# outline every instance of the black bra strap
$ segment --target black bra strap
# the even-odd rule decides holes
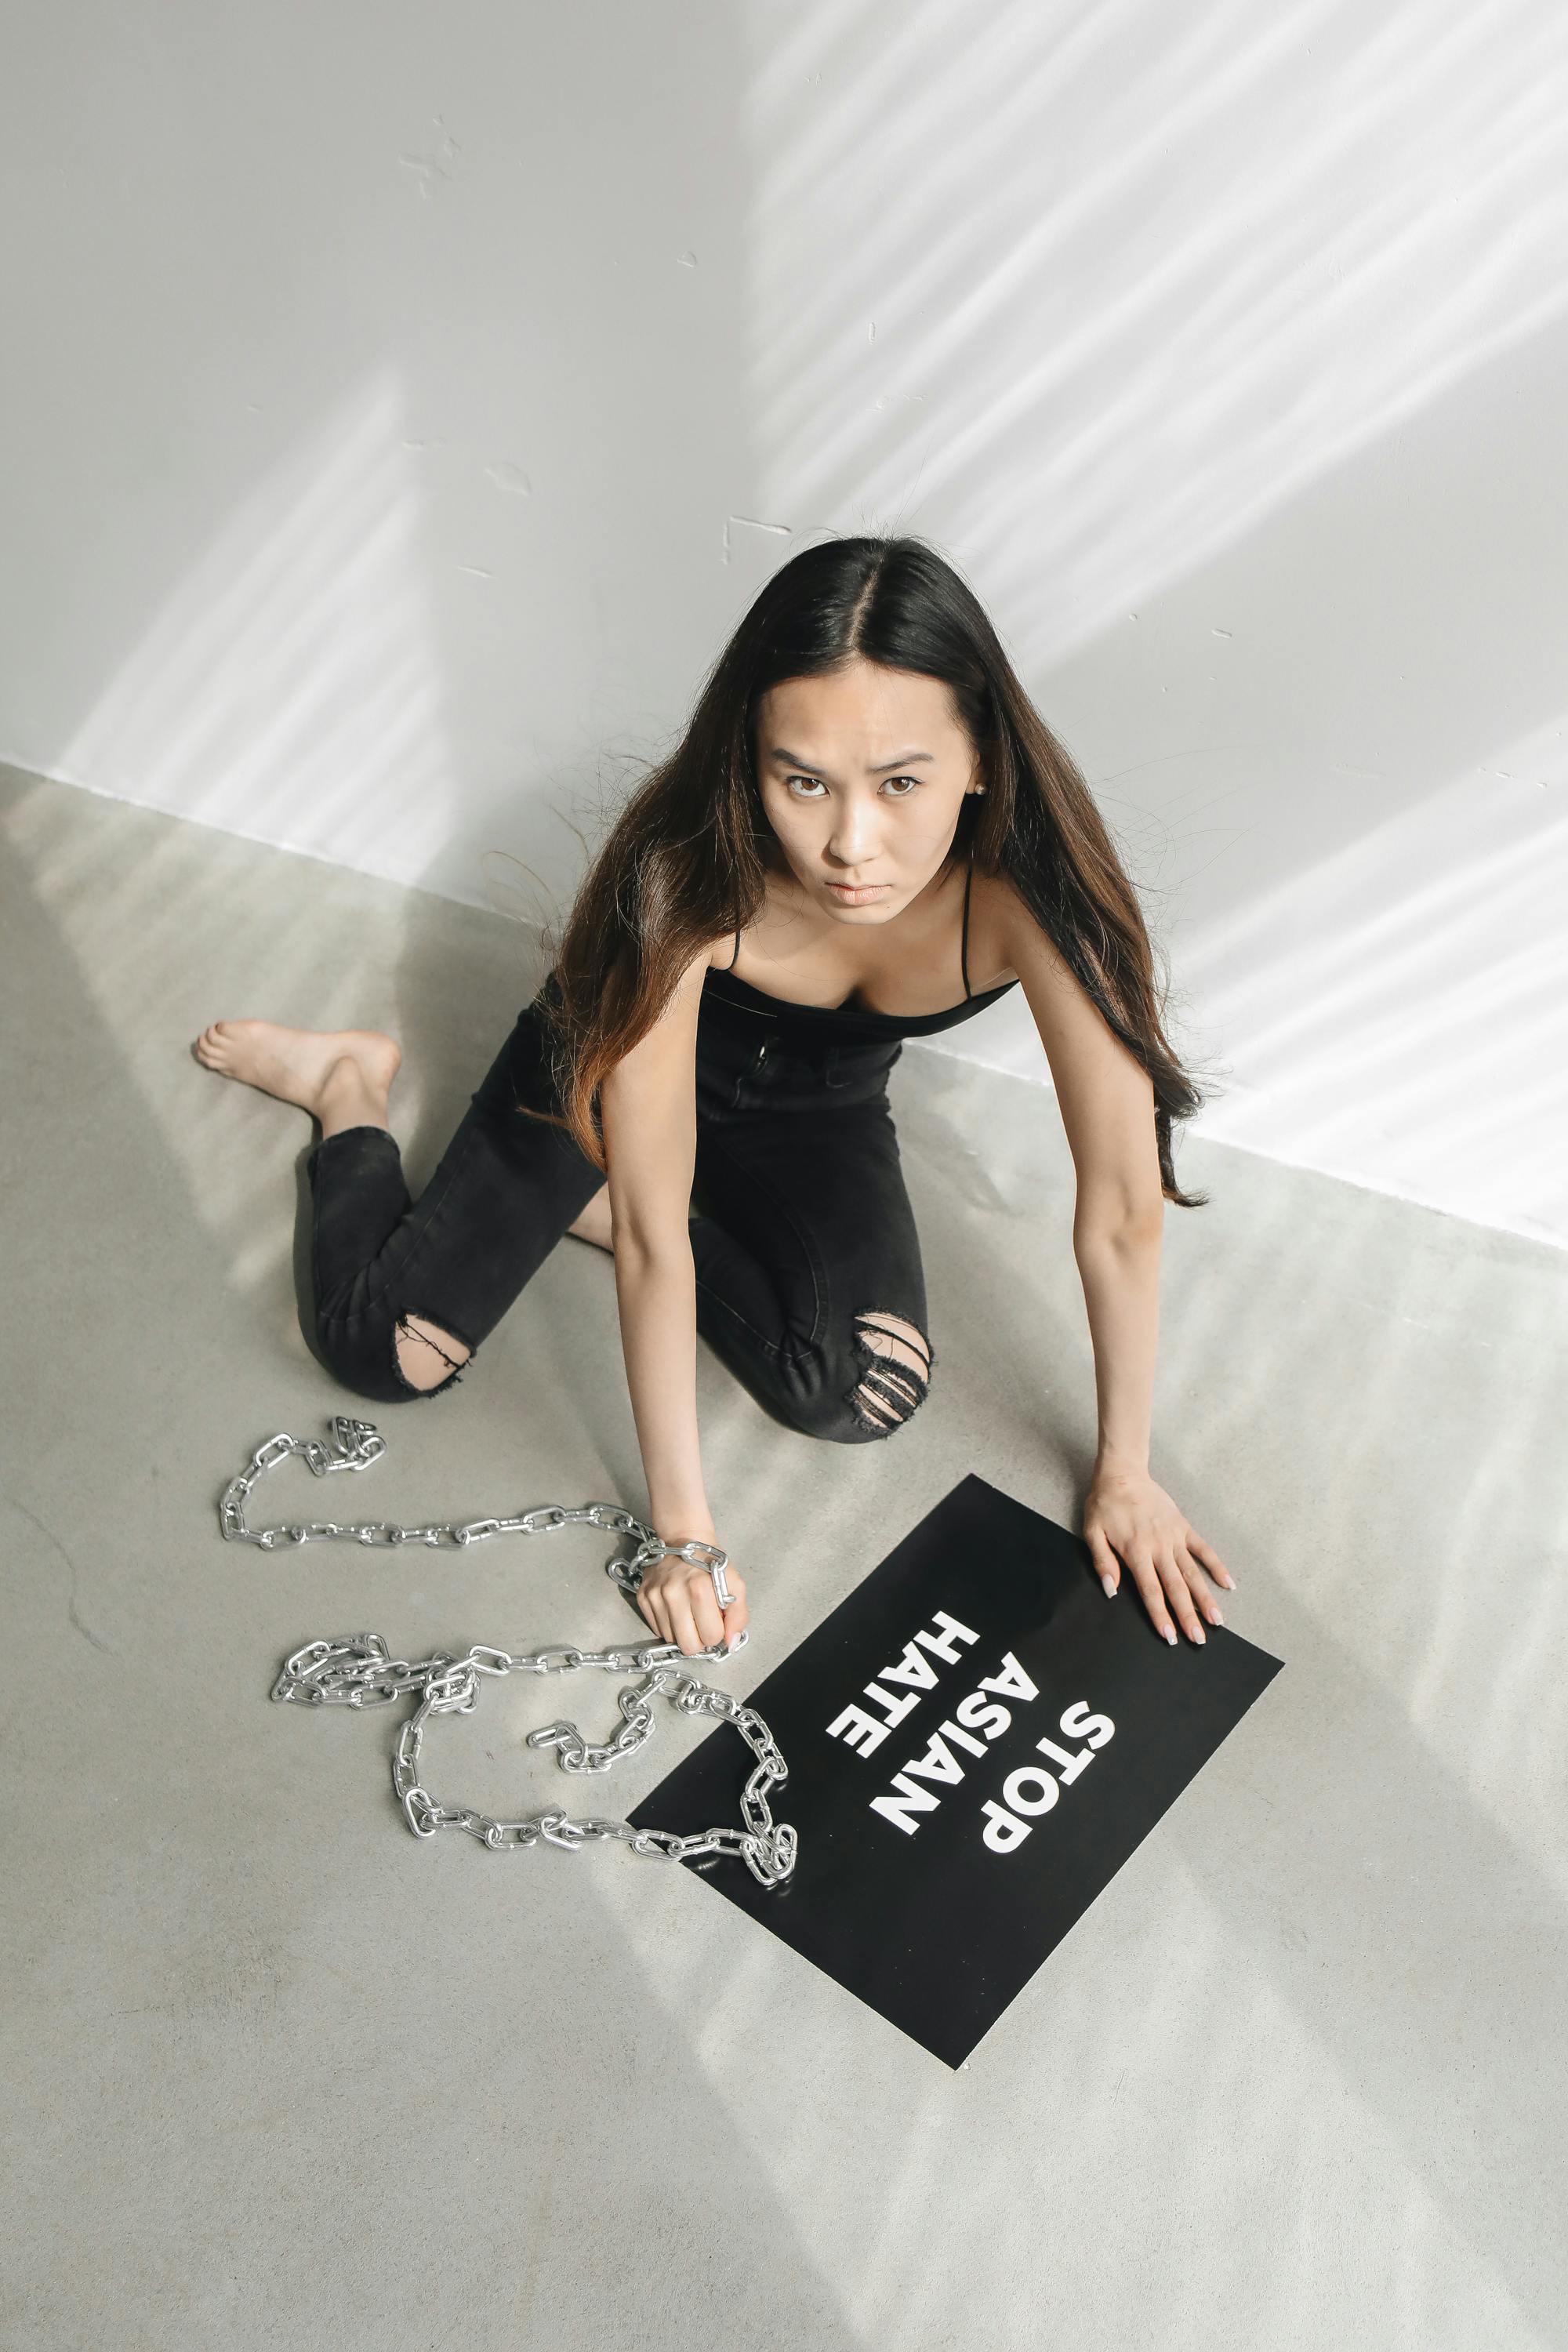
[[[741,927],[737,926],[735,933],[735,944],[730,965],[725,969],[732,971],[737,961],[741,938]]]
[[[966,1002],[972,994],[967,968],[967,937],[971,883],[973,876],[973,859],[966,867],[966,874],[961,948],[961,961]]]

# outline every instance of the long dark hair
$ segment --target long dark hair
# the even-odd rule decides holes
[[[1173,1054],[1163,1030],[1163,996],[1141,908],[1082,774],[1027,698],[978,598],[944,557],[915,536],[834,538],[798,552],[765,583],[710,670],[681,740],[634,792],[593,861],[566,922],[542,1004],[562,1123],[598,1168],[605,1165],[597,1100],[604,1077],[654,1024],[696,952],[757,915],[778,850],[762,804],[754,761],[754,728],[760,698],[779,681],[832,672],[857,657],[945,681],[981,760],[987,793],[964,796],[953,845],[984,874],[1005,874],[1108,1023],[1152,1079],[1162,1191],[1174,1204],[1195,1208],[1208,1201],[1177,1188],[1172,1159],[1171,1125],[1192,1116],[1205,1097]]]

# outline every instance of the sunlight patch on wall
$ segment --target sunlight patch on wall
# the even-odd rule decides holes
[[[1031,666],[1059,658],[1256,528],[1263,516],[1568,304],[1560,258],[1568,227],[1559,132],[1568,86],[1568,18],[1524,0],[1446,0],[1417,11],[1262,10],[1235,0],[1194,14],[1140,1],[1041,13],[814,0],[787,13],[746,12],[754,47],[746,102],[755,175],[750,346],[757,511],[808,531],[910,526],[962,549]]]
[[[1498,757],[1489,776],[1466,775],[1333,856],[1180,942],[1181,982],[1201,1010],[1198,1056],[1222,1040],[1228,1091],[1201,1116],[1202,1133],[1531,1237],[1568,1246],[1568,940],[1561,918],[1568,888],[1568,815],[1563,810],[1564,727],[1561,719]]]
[[[62,778],[240,834],[397,879],[427,870],[451,832],[453,784],[441,714],[441,674],[421,551],[421,499],[398,379],[385,369],[370,377],[244,499],[159,612],[51,769]]]

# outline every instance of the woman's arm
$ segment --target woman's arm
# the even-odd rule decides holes
[[[619,1318],[629,1393],[647,1486],[653,1527],[668,1541],[717,1541],[700,1464],[696,1397],[696,1295],[688,1220],[697,1145],[694,1067],[697,1024],[707,950],[694,957],[653,1029],[614,1067],[601,1087],[600,1104],[606,1159]],[[733,1638],[747,1623],[744,1583],[731,1565],[726,1574],[736,1603],[721,1613],[707,1569],[668,1558],[647,1570],[638,1600],[642,1613],[662,1638],[676,1641],[687,1654]]]
[[[1017,896],[1006,886],[1003,901],[1006,961],[1019,977],[1049,1064],[1078,1181],[1072,1236],[1094,1350],[1099,1432],[1097,1455],[1084,1517],[1084,1534],[1109,1594],[1116,1591],[1124,1560],[1161,1634],[1173,1643],[1173,1612],[1194,1641],[1205,1641],[1200,1616],[1224,1622],[1203,1570],[1228,1589],[1234,1582],[1221,1559],[1149,1473],[1151,1420],[1159,1318],[1159,1283],[1164,1203],[1158,1157],[1152,1081],[1114,1033]]]

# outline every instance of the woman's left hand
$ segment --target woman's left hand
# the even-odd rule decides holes
[[[1108,1592],[1119,1590],[1122,1563],[1131,1571],[1158,1633],[1173,1643],[1173,1612],[1190,1639],[1201,1644],[1205,1639],[1198,1612],[1216,1625],[1224,1621],[1204,1570],[1226,1590],[1234,1590],[1234,1580],[1213,1547],[1196,1534],[1175,1502],[1145,1471],[1121,1470],[1097,1463],[1084,1510],[1083,1535]]]

